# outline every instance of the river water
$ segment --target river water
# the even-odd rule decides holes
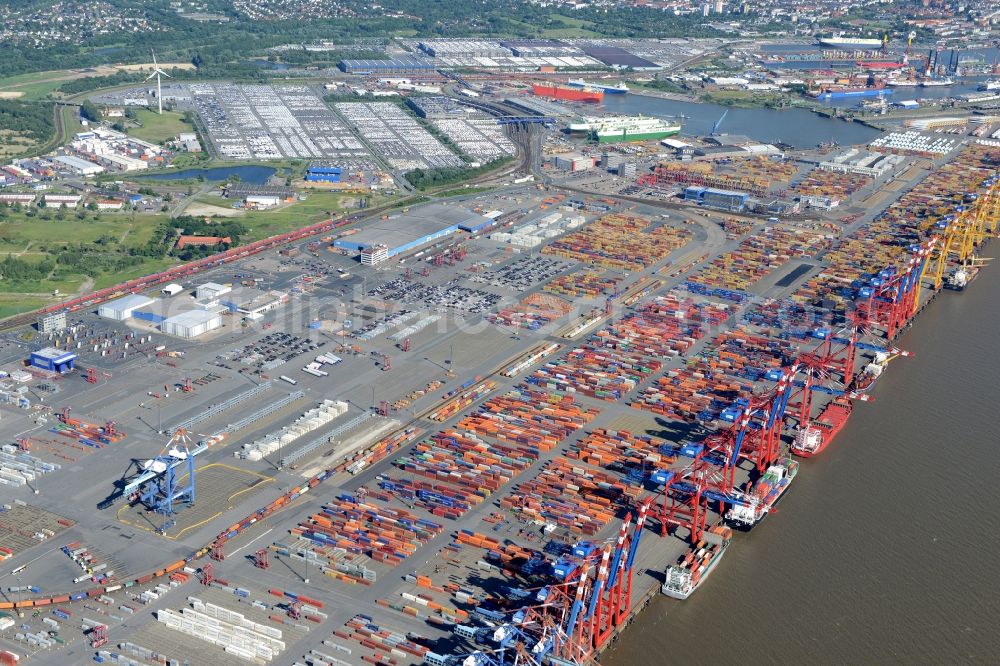
[[[662,663],[843,664],[996,664],[1000,653],[997,534],[1000,530],[1000,485],[1000,439],[991,422],[1000,401],[996,350],[1000,335],[1000,266],[988,267],[963,293],[942,292],[897,342],[916,356],[895,360],[874,390],[875,403],[860,403],[838,439],[819,457],[803,461],[798,477],[776,513],[749,534],[737,534],[724,560],[703,586],[685,603],[658,596],[602,661],[603,666],[631,666]],[[985,254],[1000,255],[996,242]]]
[[[222,181],[234,176],[239,176],[242,182],[255,185],[264,185],[272,175],[276,173],[275,169],[270,167],[253,165],[245,165],[241,166],[230,166],[201,169],[169,170],[139,176],[139,178],[147,180],[179,180],[194,179],[200,176],[209,181]]]
[[[724,112],[725,117],[719,128],[720,133],[744,135],[763,142],[783,142],[798,148],[813,148],[820,142],[835,141],[841,145],[865,144],[879,135],[879,131],[861,124],[828,118],[803,109],[736,108],[710,104],[676,101],[634,94],[618,95],[605,95],[602,112],[635,115],[639,114],[664,118],[684,116],[682,136],[708,136]]]

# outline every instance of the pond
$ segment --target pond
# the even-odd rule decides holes
[[[255,165],[246,165],[242,166],[220,167],[201,169],[168,170],[139,177],[145,180],[180,180],[195,179],[201,176],[209,182],[224,181],[234,175],[239,176],[241,182],[257,185],[263,185],[277,171],[273,168]]]

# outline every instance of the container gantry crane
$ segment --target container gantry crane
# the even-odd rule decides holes
[[[699,443],[686,445],[694,461],[684,470],[657,470],[650,479],[663,487],[654,514],[659,523],[661,536],[666,536],[671,529],[687,529],[692,543],[699,541],[707,528],[708,504],[717,501],[721,512],[724,505],[755,506],[759,501],[736,488],[736,471],[743,460],[752,462],[756,471],[762,473],[779,458],[784,417],[791,393],[791,380],[798,368],[780,369],[779,385],[765,394],[741,398],[720,414],[721,421],[731,423],[730,427],[707,436]]]
[[[904,267],[898,271],[895,267],[888,267],[869,280],[869,284],[859,289],[856,305],[858,315],[867,326],[884,330],[886,339],[893,339],[914,314],[918,303],[920,290],[919,285],[930,254],[939,241],[936,237],[922,245],[911,247],[911,256]]]
[[[164,516],[164,522],[160,530],[161,534],[176,524],[175,517],[180,504],[194,505],[195,499],[195,468],[194,459],[189,444],[189,438],[185,429],[178,429],[157,456],[144,465],[145,471],[152,471],[156,476],[145,482],[139,493],[139,501],[148,509]]]
[[[543,588],[536,597],[542,604],[519,609],[512,618],[523,644],[532,646],[530,652],[525,649],[514,651],[515,663],[533,664],[552,663],[576,665],[588,663],[593,654],[607,643],[615,630],[623,626],[631,608],[632,577],[634,564],[646,518],[652,506],[653,498],[649,497],[638,506],[634,524],[632,512],[626,515],[615,541],[590,551],[563,582]]]
[[[986,239],[995,235],[1000,218],[1000,179],[994,176],[983,182],[987,190],[984,194],[970,194],[965,197],[971,200],[968,205],[961,205],[956,208],[954,213],[944,217],[935,224],[934,230],[939,240],[929,257],[922,276],[922,282],[935,290],[939,290],[943,285],[945,270],[950,261],[963,265],[971,261]]]

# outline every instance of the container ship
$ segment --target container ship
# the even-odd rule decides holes
[[[850,390],[860,393],[867,392],[872,389],[882,374],[889,361],[895,358],[884,352],[878,352],[872,362],[867,365],[855,378],[851,383]]]
[[[703,538],[684,555],[679,558],[677,563],[666,567],[664,582],[661,586],[661,593],[679,600],[687,599],[709,576],[721,560],[730,545],[732,537],[732,530],[722,525],[715,525],[706,531]]]
[[[952,290],[961,291],[978,276],[980,270],[979,266],[974,265],[972,266],[962,266],[957,268],[949,274],[944,286]]]
[[[750,502],[743,504],[733,504],[725,515],[726,522],[738,529],[748,531],[761,522],[784,495],[798,471],[799,463],[789,457],[785,457],[769,467],[748,492]]]
[[[594,83],[588,82],[582,79],[571,79],[566,82],[568,86],[579,88],[589,88],[599,90],[609,94],[627,94],[630,90],[625,83],[621,82],[613,85],[609,84]]]
[[[793,454],[799,457],[806,458],[814,456],[823,451],[832,441],[848,421],[853,409],[852,403],[847,398],[837,398],[828,403],[818,418],[813,420],[804,428],[800,428],[790,449]]]
[[[535,95],[570,101],[592,102],[599,103],[603,101],[604,97],[604,91],[587,88],[574,88],[555,85],[533,84],[532,90]]]
[[[681,129],[681,125],[657,118],[651,118],[638,116],[607,119],[591,131],[590,137],[599,143],[606,143],[657,140],[678,134]]]
[[[868,38],[846,37],[840,34],[829,37],[817,37],[817,44],[833,48],[842,49],[875,48],[881,47],[884,42],[880,39]]]

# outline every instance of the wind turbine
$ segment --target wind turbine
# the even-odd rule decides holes
[[[171,76],[161,69],[160,69],[156,61],[155,54],[151,48],[151,53],[155,70],[145,79],[147,81],[151,79],[155,76],[157,81],[157,90],[158,112],[162,116],[162,102],[161,79],[161,75],[171,79]]]

